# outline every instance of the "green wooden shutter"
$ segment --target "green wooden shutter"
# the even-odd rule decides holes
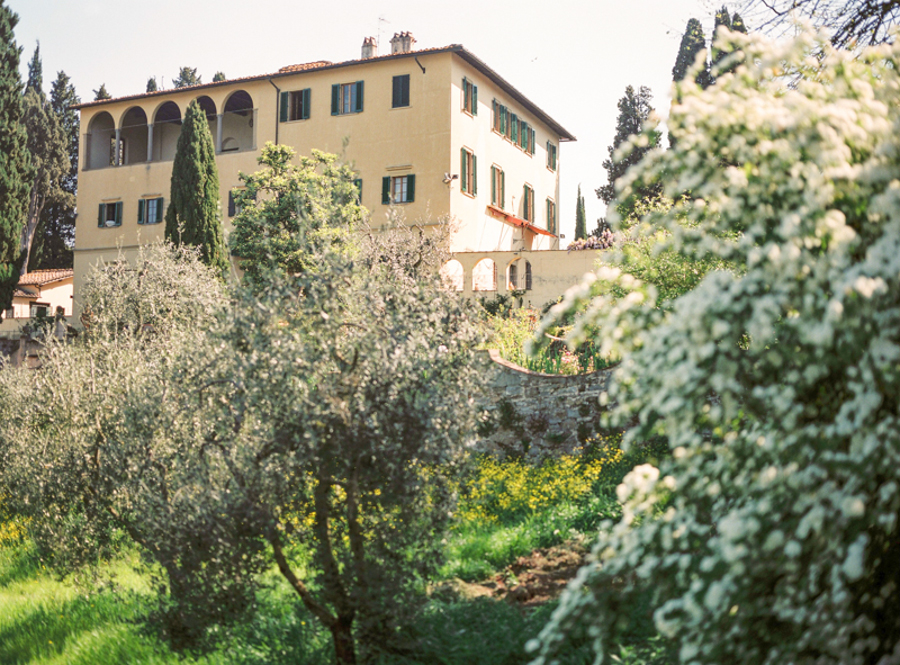
[[[498,200],[496,188],[496,167],[491,166],[491,204],[496,205]]]
[[[105,226],[105,221],[104,217],[105,209],[105,204],[101,203],[99,204],[98,221],[98,226],[101,227]]]
[[[461,191],[468,192],[467,164],[467,152],[465,148],[461,148],[460,174],[461,180]]]
[[[364,81],[359,81],[355,83],[356,87],[356,99],[355,112],[363,112],[364,83]]]
[[[471,112],[473,115],[477,115],[477,91],[478,93],[477,85],[472,84],[472,95]]]
[[[382,204],[391,204],[391,176],[384,176],[382,183]]]
[[[236,213],[236,207],[235,202],[234,191],[229,191],[228,198],[228,202],[227,211],[228,217],[234,217]]]
[[[280,122],[285,122],[288,120],[289,104],[289,92],[280,92]]]
[[[499,130],[501,134],[506,134],[507,117],[507,111],[506,107],[501,105],[500,108],[500,128]]]
[[[143,224],[144,220],[145,200],[141,198],[138,203],[138,221],[137,219],[138,224]]]
[[[472,177],[471,190],[473,195],[477,195],[477,156],[472,153]]]
[[[122,221],[122,215],[123,203],[124,202],[120,201],[115,203],[115,216],[116,226],[121,225]]]
[[[408,175],[407,178],[407,202],[413,202],[415,199],[415,175]]]
[[[505,209],[505,172],[501,171],[500,178],[501,189],[500,196],[500,205],[501,209]]]
[[[362,196],[362,179],[358,178],[353,180],[353,184],[357,191],[358,200],[361,202]]]
[[[308,119],[310,116],[310,89],[308,88],[301,91],[301,119]]]
[[[156,223],[162,222],[163,216],[163,212],[164,198],[162,197],[157,198],[156,217],[154,221]]]
[[[339,102],[340,84],[333,84],[332,87],[331,114],[332,115],[339,115]]]
[[[462,81],[463,99],[463,109],[468,111],[469,92],[467,79],[464,77]]]

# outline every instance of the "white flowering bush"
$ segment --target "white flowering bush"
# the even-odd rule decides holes
[[[900,258],[900,45],[869,49],[856,56],[830,48],[826,37],[805,33],[790,42],[774,44],[756,36],[732,35],[746,63],[705,91],[684,82],[668,123],[677,140],[673,150],[651,154],[631,183],[664,176],[668,196],[692,194],[653,220],[671,231],[674,248],[686,257],[716,256],[733,268],[711,272],[667,308],[656,308],[657,289],[615,268],[604,268],[565,298],[552,315],[583,307],[587,309],[572,342],[593,334],[603,350],[624,357],[609,397],[618,418],[635,423],[625,443],[658,434],[667,438],[673,455],[655,468],[636,468],[619,490],[626,509],[620,523],[606,525],[592,554],[533,648],[539,663],[549,663],[568,636],[588,630],[601,661],[627,627],[628,614],[650,593],[655,628],[671,639],[681,663],[796,663],[887,664],[900,662]],[[612,285],[628,294],[613,298]]]

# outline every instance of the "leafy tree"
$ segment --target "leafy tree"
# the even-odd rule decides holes
[[[165,218],[165,238],[177,245],[185,244],[199,247],[201,260],[224,277],[230,266],[224,240],[219,197],[220,189],[213,142],[206,116],[196,100],[190,103],[186,111],[177,144],[171,180],[170,199]]]
[[[154,92],[158,90],[158,86],[157,81],[155,76],[148,78],[146,86],[146,92]]]
[[[39,93],[43,93],[43,87],[42,64],[40,56],[40,47],[38,42],[28,67],[28,78],[25,90],[34,90]]]
[[[223,72],[219,71],[217,71],[214,76],[212,80],[214,81],[212,82],[218,82],[225,81],[228,79],[227,78]]]
[[[28,270],[72,267],[73,255],[75,217],[74,198],[77,191],[77,183],[79,144],[79,113],[70,107],[81,102],[66,73],[60,70],[51,87],[50,106],[57,118],[62,132],[67,143],[68,171],[61,176],[60,185],[63,195],[50,197],[45,206],[35,233]]]
[[[566,633],[593,635],[605,655],[648,599],[656,628],[671,641],[681,663],[887,663],[895,660],[900,636],[900,567],[900,464],[897,396],[900,392],[900,206],[895,192],[900,149],[897,133],[900,43],[849,54],[804,33],[789,43],[737,38],[745,57],[740,76],[721,78],[714,90],[685,87],[685,103],[672,107],[676,147],[647,162],[641,178],[652,181],[665,171],[669,195],[690,189],[695,195],[653,218],[673,234],[672,250],[688,258],[710,254],[740,269],[712,272],[665,310],[655,308],[657,290],[612,267],[599,270],[595,282],[569,294],[558,312],[579,307],[614,285],[629,292],[626,298],[599,297],[576,327],[573,344],[590,335],[602,351],[616,351],[628,359],[609,394],[618,421],[638,424],[626,437],[626,447],[651,436],[664,436],[673,456],[634,469],[617,491],[624,504],[622,521],[603,527],[591,567],[581,573],[542,635],[542,662],[547,662]],[[729,165],[718,159],[727,149]]]
[[[32,160],[33,176],[25,224],[22,230],[20,249],[24,256],[20,271],[23,275],[27,272],[34,237],[46,206],[51,201],[64,208],[74,209],[74,196],[63,189],[63,179],[69,174],[71,166],[68,153],[69,139],[63,133],[56,113],[37,84],[42,80],[42,69],[38,48],[29,66],[30,75],[24,98],[24,113],[23,120],[27,134],[27,148]]]
[[[792,27],[791,13],[796,12],[817,26],[829,29],[832,35],[831,40],[833,46],[847,48],[883,43],[891,40],[891,30],[900,20],[900,3],[895,0],[745,0],[744,10],[761,28],[779,36],[788,32]]]
[[[658,194],[659,185],[649,184],[632,191],[617,193],[617,183],[631,166],[639,163],[649,151],[659,146],[659,137],[655,130],[655,121],[650,119],[654,108],[651,106],[652,96],[650,89],[642,85],[636,94],[632,86],[628,86],[623,97],[618,102],[619,115],[613,145],[608,148],[609,157],[602,163],[607,172],[608,183],[596,189],[597,196],[607,204],[615,201],[624,206],[623,210],[630,210],[636,200]],[[645,125],[651,121],[654,125],[649,132],[644,133]]]
[[[349,167],[338,162],[335,156],[313,150],[311,157],[301,156],[297,165],[292,164],[295,154],[291,147],[267,143],[257,161],[264,169],[250,175],[240,175],[246,188],[232,192],[241,211],[234,220],[234,227],[229,239],[233,254],[240,258],[240,265],[249,279],[255,280],[274,269],[294,274],[316,269],[316,255],[327,247],[342,248],[352,252],[354,245],[352,238],[366,215],[365,209],[359,205],[358,189],[354,184],[355,175]]]
[[[13,291],[18,281],[22,258],[20,247],[21,235],[26,216],[31,175],[31,163],[27,148],[27,137],[22,120],[23,109],[22,100],[23,87],[19,72],[19,60],[22,52],[14,40],[14,30],[19,17],[7,7],[4,0],[0,0],[0,312],[10,307]]]
[[[102,83],[99,89],[93,91],[95,95],[94,101],[100,101],[110,99],[112,98],[111,94],[107,90],[104,83]]]
[[[681,42],[675,64],[672,69],[673,81],[678,82],[684,80],[688,72],[701,59],[700,66],[695,76],[696,83],[704,88],[711,84],[711,79],[705,54],[701,56],[706,50],[706,42],[702,26],[699,20],[691,18],[688,22]]]
[[[586,230],[586,224],[584,203],[584,199],[581,193],[580,183],[578,189],[576,207],[576,219],[574,235],[574,240],[583,239],[587,237]]]
[[[173,80],[173,88],[179,88],[202,84],[202,77],[197,73],[197,68],[181,67],[177,76]]]

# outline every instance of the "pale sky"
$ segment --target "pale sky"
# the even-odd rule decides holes
[[[580,183],[585,197],[588,231],[606,210],[593,191],[607,180],[602,164],[615,133],[618,103],[627,85],[651,87],[657,112],[667,116],[671,74],[683,30],[691,16],[702,21],[708,38],[717,1],[705,0],[523,0],[487,3],[423,0],[280,2],[273,0],[154,0],[6,0],[6,4],[21,17],[14,36],[22,50],[22,76],[27,77],[27,64],[39,39],[46,91],[59,70],[67,72],[84,102],[93,99],[93,91],[103,83],[114,97],[142,93],[151,75],[167,88],[181,66],[197,67],[205,83],[220,69],[230,78],[274,72],[286,65],[321,60],[337,62],[358,58],[363,37],[379,36],[383,54],[394,31],[411,30],[420,49],[461,43],[560,123],[579,140],[561,145],[559,217],[566,244],[573,236],[577,187]]]

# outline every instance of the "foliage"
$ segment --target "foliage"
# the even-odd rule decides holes
[[[93,101],[100,101],[110,99],[112,98],[111,94],[107,90],[103,82],[99,88],[100,89],[93,90],[95,96]]]
[[[656,128],[658,122],[651,107],[652,95],[649,89],[642,85],[636,94],[632,86],[628,86],[623,97],[618,102],[619,113],[613,145],[608,148],[609,157],[603,163],[603,167],[607,172],[608,183],[595,190],[597,195],[603,202],[608,204],[615,201],[629,211],[637,200],[654,195],[659,192],[660,185],[655,183],[646,183],[640,188],[635,188],[631,197],[621,197],[617,190],[617,183],[631,166],[638,164],[647,153],[659,146],[659,137]]]
[[[241,174],[245,189],[232,191],[236,202],[242,209],[234,220],[234,228],[230,236],[231,251],[241,259],[240,266],[251,281],[258,281],[263,274],[276,270],[294,275],[317,269],[316,254],[325,250],[353,253],[356,241],[354,237],[361,227],[367,211],[360,205],[357,188],[353,183],[355,176],[350,167],[339,163],[337,156],[313,150],[310,157],[300,156],[298,165],[292,164],[296,153],[288,146],[266,143],[258,160],[263,169],[253,174]]]
[[[40,55],[40,44],[38,42],[32,57],[28,65],[28,77],[25,88],[26,90],[33,90],[41,94],[43,93],[42,61]]]
[[[146,92],[156,92],[158,89],[158,84],[155,76],[153,76],[148,79],[146,86]]]
[[[33,176],[25,225],[22,232],[21,249],[24,254],[21,275],[26,273],[36,232],[46,207],[51,203],[60,208],[74,211],[75,200],[74,193],[64,190],[63,183],[71,168],[68,151],[70,138],[63,133],[57,114],[41,89],[28,85],[25,92],[23,121],[28,136],[27,148],[32,160]],[[41,80],[41,63],[37,49],[29,67],[32,76],[36,81]]]
[[[615,238],[612,232],[607,228],[599,232],[584,239],[580,239],[568,244],[566,248],[567,251],[594,250],[600,250],[612,248],[615,242]]]
[[[579,183],[576,206],[576,219],[574,235],[574,240],[582,239],[586,238],[586,218],[585,214],[584,201]]]
[[[617,490],[624,505],[623,519],[601,531],[591,567],[584,569],[542,635],[540,662],[546,662],[568,631],[590,630],[602,655],[623,629],[622,620],[639,596],[652,589],[655,626],[676,643],[682,663],[882,663],[895,661],[900,636],[898,515],[900,511],[900,446],[897,396],[900,392],[900,209],[897,196],[900,46],[882,46],[854,54],[833,50],[825,37],[806,34],[776,45],[759,38],[731,34],[747,62],[708,90],[683,84],[683,102],[674,106],[669,123],[678,140],[673,150],[648,157],[643,178],[670,173],[669,193],[692,191],[694,205],[678,204],[657,218],[676,238],[671,248],[687,257],[710,254],[741,269],[711,272],[664,311],[655,308],[656,290],[615,269],[601,269],[593,282],[569,294],[560,311],[588,303],[600,283],[625,285],[630,294],[625,299],[598,298],[573,336],[576,342],[590,328],[604,350],[617,350],[626,357],[611,395],[619,417],[639,423],[625,443],[654,432],[666,438],[674,457],[635,469]]]
[[[165,238],[178,245],[185,244],[199,248],[201,260],[223,277],[228,271],[230,266],[224,238],[224,231],[221,218],[219,180],[215,157],[215,151],[206,116],[195,99],[188,105],[177,143],[172,173],[170,198],[165,217]]]
[[[80,102],[70,78],[61,70],[51,86],[50,107],[57,118],[67,146],[68,170],[61,176],[59,186],[61,196],[52,196],[46,203],[36,230],[28,267],[29,271],[44,269],[72,267],[73,259],[75,216],[74,197],[76,193],[79,149],[79,123],[78,112],[71,107]]]
[[[217,71],[214,75],[212,81],[215,82],[220,82],[225,81],[228,79],[222,71]]]
[[[21,120],[23,112],[22,95],[23,88],[19,72],[19,62],[21,50],[16,44],[13,32],[19,17],[7,7],[4,0],[0,0],[0,311],[4,311],[11,305],[13,291],[18,281],[21,264],[20,240],[27,210],[31,171],[31,164],[27,149],[27,136]]]
[[[779,36],[786,34],[791,30],[796,16],[809,20],[816,26],[830,30],[832,45],[841,48],[850,48],[880,44],[892,40],[891,32],[900,18],[900,4],[895,0],[746,0],[743,4],[746,13],[760,23],[761,28]]]
[[[240,612],[253,588],[245,569],[252,568],[252,550],[238,556],[225,547],[229,534],[242,528],[229,492],[213,498],[198,490],[211,482],[203,468],[185,464],[203,440],[173,413],[167,400],[182,356],[197,346],[211,320],[225,305],[221,288],[190,251],[154,246],[141,250],[131,265],[122,260],[99,267],[90,275],[81,293],[85,330],[75,345],[50,341],[41,356],[41,371],[4,369],[0,374],[0,403],[5,404],[0,426],[0,489],[16,514],[29,519],[27,529],[43,559],[64,574],[115,555],[124,536],[133,541],[158,573],[164,623],[174,645],[196,642],[210,622],[223,621]]]
[[[177,76],[173,79],[172,83],[174,88],[180,88],[202,84],[202,77],[197,72],[197,68],[185,67],[181,67]]]
[[[689,71],[693,70],[696,83],[705,89],[711,82],[711,78],[706,60],[706,43],[701,22],[695,18],[691,18],[687,23],[672,72],[673,82],[679,82],[685,79]]]
[[[571,375],[594,371],[609,366],[609,360],[600,356],[592,343],[585,343],[574,350],[569,350],[561,341],[536,347],[533,353],[529,353],[526,349],[527,342],[534,336],[538,321],[538,313],[528,308],[515,308],[501,314],[489,315],[487,322],[491,335],[488,346],[497,349],[502,358],[529,370],[542,373]],[[566,327],[558,327],[548,332],[559,340],[565,333]]]

